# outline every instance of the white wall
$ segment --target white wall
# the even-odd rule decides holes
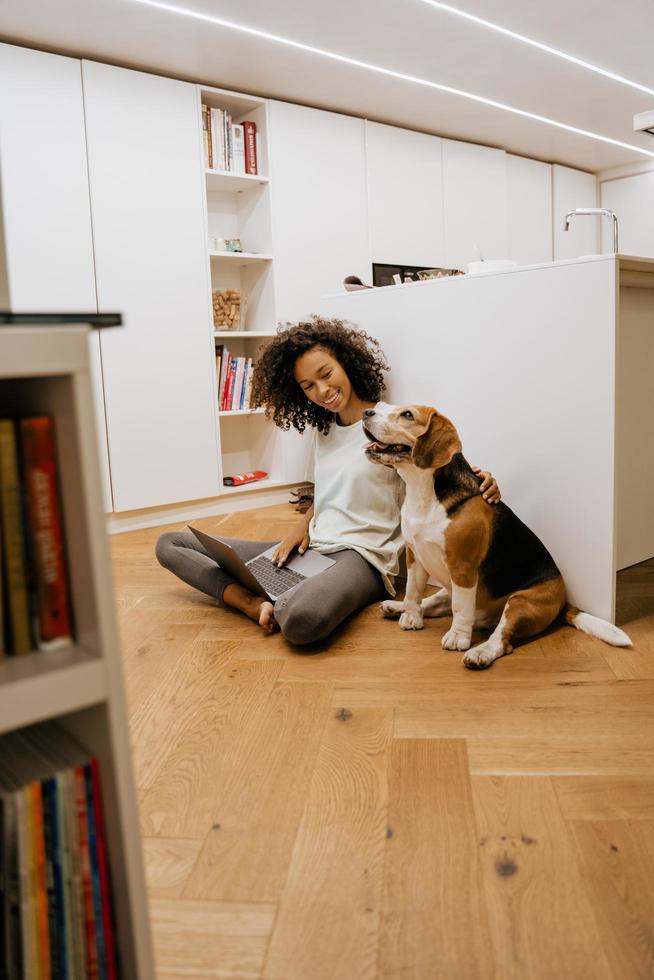
[[[97,312],[94,265],[80,60],[4,44],[0,44],[0,170],[10,309],[16,312]],[[94,331],[89,338],[100,464],[102,475],[105,512],[113,510],[101,368],[99,332]]]
[[[366,121],[366,146],[368,217],[371,259],[376,263],[439,267],[445,264],[442,173],[442,139],[433,136]]]
[[[553,238],[552,215],[552,169],[549,164],[513,155],[506,154],[506,180],[508,235],[508,257],[523,265],[552,261]]]
[[[601,182],[601,206],[613,210],[618,218],[619,240],[619,249],[622,254],[647,257],[654,257],[654,170],[643,174]],[[612,250],[612,225],[604,218],[602,230],[602,244],[604,252]]]
[[[325,291],[341,289],[344,277],[352,273],[366,281],[371,277],[366,192],[364,120],[275,101],[270,104],[271,138],[270,143],[274,256],[277,319],[296,321],[314,312],[319,298]]]
[[[443,196],[446,262],[447,267],[467,270],[467,264],[480,258],[507,258],[507,225],[506,154],[502,151],[483,146],[450,140],[443,140]]]
[[[569,231],[564,230],[565,216],[567,212],[576,208],[598,207],[598,192],[596,176],[554,164],[552,173],[553,259],[558,260],[578,257],[582,255],[597,254],[600,250],[600,222],[607,219],[591,216],[573,217]]]

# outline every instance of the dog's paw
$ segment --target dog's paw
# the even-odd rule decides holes
[[[399,622],[400,628],[404,630],[419,630],[423,629],[423,618],[420,611],[411,610],[407,611],[404,611],[400,617]]]
[[[451,650],[465,651],[470,647],[471,633],[458,630],[453,627],[446,632],[441,641],[441,644],[444,649]]]
[[[442,597],[431,596],[421,601],[421,612],[424,618],[439,618],[452,615],[451,602],[449,597],[440,598]]]
[[[394,619],[398,619],[405,609],[404,603],[400,601],[387,600],[380,603],[380,608],[382,613],[385,618]]]
[[[467,668],[475,670],[481,670],[490,667],[493,662],[505,654],[497,644],[493,644],[490,640],[488,640],[468,650],[462,661]],[[506,654],[512,651],[507,649]]]

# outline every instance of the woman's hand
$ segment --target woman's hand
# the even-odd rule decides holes
[[[299,554],[303,554],[309,546],[309,535],[308,531],[309,523],[304,520],[299,526],[295,528],[282,540],[273,553],[271,561],[279,567],[285,565],[294,549],[298,549]]]
[[[481,478],[480,491],[483,497],[488,503],[495,504],[501,500],[501,494],[497,482],[490,472],[486,471],[482,471],[479,467],[472,467],[474,474]]]

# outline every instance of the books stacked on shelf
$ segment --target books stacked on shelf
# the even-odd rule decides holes
[[[216,376],[218,384],[218,402],[220,411],[232,411],[249,409],[252,378],[253,359],[249,357],[234,357],[223,344],[216,347],[216,348]]]
[[[247,120],[239,124],[233,122],[231,113],[227,110],[207,106],[203,102],[202,107],[203,137],[205,164],[208,169],[230,172],[236,174],[258,175],[257,144],[256,122]]]
[[[67,644],[71,638],[71,617],[60,499],[58,491],[53,420],[45,415],[18,419],[0,419],[0,649],[0,656],[26,654],[35,648],[48,649]]]
[[[0,744],[0,976],[9,980],[17,978],[76,978],[87,980],[114,980],[118,976],[103,825],[98,763],[71,737],[51,721],[1,736]]]

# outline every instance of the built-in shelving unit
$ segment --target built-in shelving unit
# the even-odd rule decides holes
[[[216,252],[214,251],[209,253],[211,260],[225,261],[235,265],[248,265],[261,262],[272,262],[272,255],[267,255],[258,253],[238,252],[230,252],[224,251]]]
[[[142,859],[110,565],[105,528],[89,360],[89,326],[23,325],[0,326],[0,416],[11,417],[45,413],[54,419],[59,482],[75,636],[73,641],[56,649],[0,658],[0,734],[48,720],[58,723],[98,759],[103,799],[105,835],[121,977],[148,980],[154,977]]]
[[[198,85],[198,103],[229,110],[235,123],[252,120],[257,129],[257,152],[259,175],[248,175],[205,169],[206,228],[208,245],[207,264],[211,291],[239,289],[241,296],[241,322],[238,330],[228,330],[212,325],[212,345],[220,345],[235,357],[256,358],[258,350],[265,341],[275,336],[277,324],[273,273],[274,247],[272,236],[271,203],[272,183],[268,175],[269,160],[268,149],[269,127],[267,100]],[[222,494],[232,494],[283,486],[292,481],[287,472],[288,456],[284,451],[284,440],[290,438],[275,428],[262,409],[242,409],[230,411],[218,411],[221,477],[262,469],[269,474],[267,479],[237,487],[222,487]],[[214,243],[215,239],[240,238],[243,252],[215,251]]]

